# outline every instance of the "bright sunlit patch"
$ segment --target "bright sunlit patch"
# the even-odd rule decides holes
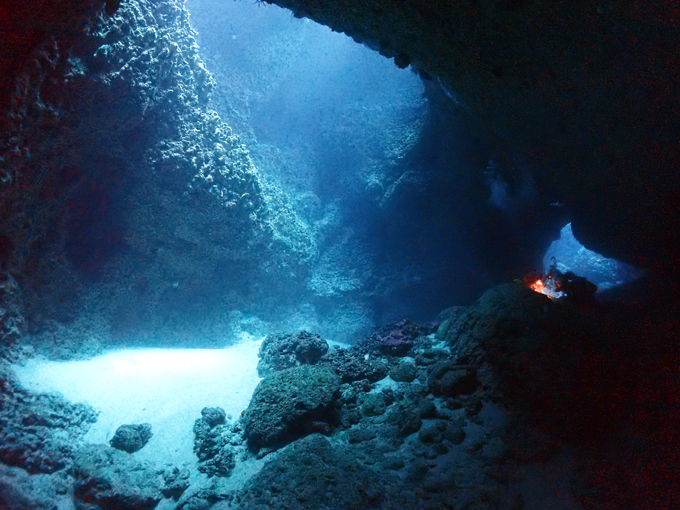
[[[571,271],[578,275],[586,278],[597,286],[600,291],[634,280],[642,276],[643,272],[631,266],[613,259],[609,259],[587,249],[578,242],[572,231],[571,223],[562,228],[559,240],[552,243],[544,257],[544,268],[548,273],[554,256],[557,269],[563,273]]]
[[[89,360],[61,362],[32,359],[23,367],[14,367],[23,386],[37,392],[60,392],[71,402],[85,402],[102,411],[99,418],[84,438],[90,443],[108,443],[119,425],[147,422],[152,425],[153,436],[147,445],[134,455],[140,459],[157,462],[194,463],[192,427],[202,408],[220,406],[236,420],[247,406],[259,380],[256,369],[260,341],[252,341],[221,349],[141,349],[112,351]]]

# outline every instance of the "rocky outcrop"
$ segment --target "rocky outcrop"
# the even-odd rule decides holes
[[[61,476],[63,472],[52,475],[31,475],[21,468],[13,468],[0,464],[0,508],[15,510],[53,510],[55,505],[68,507],[72,505],[69,494],[70,484],[66,476]]]
[[[389,366],[385,360],[380,357],[372,356],[366,354],[356,349],[349,349],[339,348],[331,351],[322,359],[321,364],[331,367],[336,373],[340,375],[344,383],[366,380],[370,382],[375,382],[383,379],[389,370]]]
[[[300,440],[282,450],[276,459],[266,464],[263,470],[248,482],[240,495],[240,508],[249,508],[255,510],[270,508],[272,500],[282,508],[298,509],[307,508],[379,509],[386,508],[411,508],[415,498],[406,494],[387,493],[386,487],[399,485],[398,479],[390,473],[385,473],[379,476],[354,458],[346,449],[334,447],[327,439],[322,436],[315,434]]]
[[[415,357],[396,359],[376,353],[368,357],[385,364],[396,377],[348,382],[340,385],[332,408],[338,419],[334,426],[322,430],[328,439],[312,434],[284,446],[241,491],[210,496],[227,508],[255,508],[266,500],[287,502],[289,508],[312,508],[316,503],[314,488],[330,480],[348,499],[339,504],[352,509],[355,487],[350,480],[335,481],[333,468],[322,464],[327,455],[336,467],[350,461],[352,473],[372,475],[385,499],[378,500],[383,508],[413,507],[432,508],[464,508],[474,502],[487,501],[502,509],[538,504],[537,495],[525,488],[547,477],[568,492],[541,492],[541,501],[562,502],[565,494],[592,510],[613,499],[620,507],[642,505],[648,500],[662,508],[678,484],[664,482],[667,471],[655,462],[662,458],[672,463],[678,452],[668,441],[678,417],[661,403],[676,386],[658,370],[657,362],[677,360],[677,349],[657,341],[640,342],[640,335],[651,322],[661,324],[654,334],[666,338],[675,305],[655,303],[622,308],[602,302],[579,304],[568,300],[554,301],[517,283],[492,288],[471,306],[446,315],[437,334],[419,338],[410,353]],[[636,495],[628,466],[655,475],[657,481],[643,484]],[[319,458],[306,463],[306,452],[312,443]],[[655,353],[649,359],[647,348]]]
[[[328,343],[316,334],[312,334],[306,331],[302,331],[292,334],[272,333],[264,339],[259,351],[258,374],[262,378],[273,372],[305,364],[314,366],[328,351]]]
[[[238,424],[225,424],[226,418],[224,410],[218,407],[206,408],[201,411],[202,417],[196,420],[193,427],[194,439],[194,452],[198,458],[199,463],[198,470],[210,477],[217,476],[225,477],[230,475],[236,464],[236,457],[242,442],[242,431]]]
[[[163,479],[158,473],[148,466],[137,461],[128,454],[104,445],[87,445],[80,449],[70,470],[74,480],[74,502],[77,509],[102,510],[113,508],[124,510],[149,510],[155,508],[163,498],[161,491]]]
[[[20,467],[30,473],[53,473],[69,467],[73,460],[78,444],[91,425],[97,420],[97,412],[90,406],[83,404],[72,404],[57,394],[35,394],[25,390],[18,385],[9,366],[0,363],[0,442],[0,461],[6,465]]]
[[[90,13],[82,33],[52,34],[33,50],[31,64],[23,67],[16,79],[2,151],[4,183],[0,188],[2,266],[16,276],[22,289],[26,319],[38,345],[52,344],[62,324],[69,324],[71,351],[93,351],[82,344],[93,339],[105,344],[113,337],[125,337],[131,329],[149,332],[165,329],[170,338],[178,321],[204,332],[213,327],[212,312],[196,294],[212,293],[218,302],[236,294],[249,271],[256,271],[251,254],[263,247],[271,235],[257,177],[246,148],[206,103],[215,83],[200,59],[186,10],[177,2],[123,2],[113,17],[95,9]]]
[[[313,432],[329,431],[337,420],[334,409],[334,405],[342,379],[331,370],[325,367],[319,367],[302,365],[274,373],[263,379],[257,387],[248,407],[241,416],[245,438],[253,449],[280,447],[300,437]]]

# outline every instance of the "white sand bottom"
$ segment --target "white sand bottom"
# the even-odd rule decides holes
[[[222,407],[234,420],[246,408],[259,381],[256,368],[261,340],[242,343],[222,349],[140,349],[111,351],[89,360],[61,362],[33,359],[24,366],[14,366],[16,373],[23,387],[36,392],[58,392],[71,402],[83,402],[91,405],[100,411],[98,419],[85,436],[85,441],[96,444],[107,443],[121,424],[151,423],[153,436],[142,450],[133,454],[138,460],[146,460],[158,465],[166,463],[195,467],[197,460],[193,453],[193,424],[203,407]]]

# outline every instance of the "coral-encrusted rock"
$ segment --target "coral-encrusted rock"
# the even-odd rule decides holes
[[[78,451],[70,472],[74,478],[74,501],[77,509],[88,510],[149,510],[155,508],[162,498],[161,488],[163,484],[162,475],[147,465],[137,461],[131,456],[105,445],[86,445]]]
[[[60,477],[62,473],[52,476],[36,476],[28,474],[25,470],[6,466],[0,463],[0,508],[4,510],[54,510],[60,506],[56,502],[60,500],[65,504],[68,497],[64,496],[70,490],[70,481],[66,475]],[[67,504],[61,507],[66,508]]]
[[[485,362],[500,380],[500,387],[509,400],[546,424],[553,426],[562,433],[594,433],[594,429],[615,418],[608,406],[611,402],[605,382],[616,371],[615,362],[605,350],[610,348],[605,345],[598,347],[599,338],[593,325],[581,316],[578,308],[558,303],[519,284],[507,284],[490,289],[448,330],[447,339],[458,358],[476,363]],[[597,356],[586,355],[589,349]],[[606,377],[599,372],[606,368]]]
[[[188,469],[180,469],[171,465],[168,465],[159,471],[163,480],[160,490],[164,497],[174,499],[176,502],[179,498],[190,485],[189,481],[190,473]]]
[[[206,407],[201,410],[202,419],[203,418],[211,428],[221,424],[225,423],[226,417],[226,413],[223,408],[218,407],[212,408]]]
[[[418,336],[427,335],[431,330],[413,323],[407,319],[404,320],[386,325],[376,329],[366,338],[357,342],[356,347],[363,352],[401,357],[407,355],[413,346],[415,340]]]
[[[343,349],[339,348],[330,352],[322,359],[322,364],[329,366],[342,377],[342,381],[346,383],[367,379],[370,382],[376,382],[383,379],[387,375],[388,369],[388,365],[384,360],[372,355],[362,353],[355,349]]]
[[[239,508],[251,510],[269,510],[274,500],[276,508],[295,510],[323,508],[344,509],[379,509],[418,508],[411,491],[405,488],[394,476],[384,472],[377,474],[357,460],[354,452],[333,446],[325,437],[316,434],[297,441],[283,449],[276,458],[266,464],[260,472],[247,482],[241,494],[241,504]]]
[[[303,365],[271,374],[261,381],[255,391],[248,407],[241,416],[245,436],[250,446],[256,449],[263,447],[273,448],[280,447],[295,439],[314,431],[323,424],[334,425],[337,419],[334,403],[339,396],[338,392],[342,379],[329,368]]]
[[[369,393],[364,395],[360,398],[360,412],[365,417],[379,416],[385,413],[388,405],[389,405],[385,398],[384,394]]]
[[[97,412],[90,406],[83,404],[71,404],[58,394],[37,395],[19,388],[11,370],[8,365],[0,362],[0,461],[6,465],[20,467],[32,474],[39,473],[52,473],[68,467],[72,461],[77,444],[88,429],[96,420]]]
[[[391,406],[385,416],[381,418],[380,422],[384,422],[397,428],[399,436],[405,437],[418,431],[422,425],[422,421],[420,417],[420,413],[416,405],[408,400],[404,400]]]
[[[476,378],[476,371],[474,367],[458,365],[450,361],[440,361],[431,367],[428,377],[428,390],[434,395],[448,397],[454,397],[463,394],[469,394],[474,392],[478,385]]]
[[[225,424],[225,413],[222,408],[206,408],[201,411],[202,417],[196,420],[193,427],[194,437],[194,452],[197,456],[199,461],[199,471],[209,476],[229,476],[234,468],[236,447],[243,442],[239,432],[238,427]]]
[[[259,350],[258,375],[263,378],[270,373],[303,364],[314,365],[328,352],[328,343],[318,335],[303,331],[292,334],[277,333],[268,335],[263,342]]]
[[[415,380],[417,373],[417,369],[416,365],[412,362],[408,362],[402,361],[397,365],[390,370],[389,373],[390,378],[397,382],[407,382],[409,383]]]
[[[142,424],[135,424],[121,425],[116,431],[113,438],[110,440],[110,444],[113,448],[130,453],[138,451],[145,446],[148,441],[152,436],[151,425],[147,423]]]

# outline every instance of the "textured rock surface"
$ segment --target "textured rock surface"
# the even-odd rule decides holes
[[[49,394],[33,394],[19,387],[13,377],[10,369],[5,365],[0,365],[0,461],[7,465],[20,467],[31,473],[52,473],[70,466],[78,444],[90,425],[96,421],[97,414],[93,408],[84,404],[72,404],[59,395]]]
[[[122,425],[115,432],[114,437],[110,440],[110,444],[113,448],[130,453],[133,453],[143,448],[152,436],[151,425],[147,423],[142,424]]]
[[[328,343],[318,335],[303,331],[292,334],[273,333],[267,336],[260,347],[258,367],[258,375],[263,378],[270,373],[303,364],[314,365],[328,352]]]
[[[229,476],[234,468],[237,454],[242,443],[241,429],[235,424],[225,424],[225,412],[220,408],[204,408],[201,413],[203,417],[196,420],[193,427],[194,439],[194,452],[198,458],[199,464],[199,471],[209,476]]]
[[[474,392],[478,384],[474,367],[458,365],[451,360],[438,362],[429,369],[427,384],[429,392],[434,395],[454,397],[463,394],[470,394]]]
[[[194,488],[188,487],[191,472],[168,466],[160,468],[137,463],[133,456],[99,444],[67,451],[63,469],[26,475],[29,464],[18,464],[24,469],[0,467],[0,500],[22,508],[51,508],[48,503],[68,504],[73,494],[77,509],[152,508],[163,497],[177,499],[176,506],[186,510],[276,508],[302,509],[327,508],[381,508],[466,509],[485,502],[487,508],[559,507],[565,500],[589,510],[609,508],[672,508],[679,482],[671,474],[679,456],[673,440],[679,421],[672,404],[678,385],[666,363],[679,359],[673,331],[677,331],[677,304],[663,301],[631,305],[602,302],[583,307],[567,301],[553,302],[516,284],[497,287],[452,318],[443,343],[435,336],[420,337],[413,347],[414,361],[375,354],[372,360],[393,368],[407,363],[417,372],[411,381],[386,378],[372,383],[366,379],[346,383],[328,366],[303,365],[273,372],[263,380],[240,423],[230,424],[220,407],[204,408],[193,429],[199,471],[209,476]],[[55,402],[17,390],[10,371],[2,364],[2,431],[25,437],[24,445],[50,435],[33,426],[23,427],[36,419],[78,428],[84,426]],[[30,455],[40,460],[50,448],[48,440]],[[575,370],[559,372],[561,363],[574,363]],[[565,344],[560,340],[570,340],[569,355],[559,353]],[[36,401],[47,415],[36,413]],[[658,334],[668,341],[658,344]],[[652,332],[655,340],[643,341]],[[55,430],[65,438],[66,430]]]
[[[411,362],[402,361],[391,369],[389,372],[389,376],[395,381],[400,382],[406,382],[410,383],[414,380],[417,374],[417,369],[415,364]]]
[[[342,382],[348,382],[359,381],[365,379],[371,382],[375,382],[384,378],[387,373],[389,368],[385,360],[378,357],[372,357],[354,348],[348,349],[339,348],[331,351],[323,358],[322,365],[326,365],[330,367],[342,377]]]
[[[19,359],[22,355],[22,348],[19,343],[26,331],[26,326],[23,314],[23,304],[19,287],[16,281],[10,274],[0,272],[0,357],[12,361]]]
[[[259,383],[248,407],[241,415],[245,436],[250,446],[256,449],[263,447],[280,447],[295,439],[313,432],[327,429],[337,421],[334,405],[341,382],[341,378],[328,368],[303,365],[274,373],[268,376]]]
[[[163,480],[159,473],[150,467],[135,460],[132,456],[104,445],[87,445],[79,450],[70,471],[74,479],[74,501],[77,509],[105,510],[114,508],[122,510],[152,510],[163,498],[161,491]]]
[[[385,508],[410,508],[414,498],[406,494],[387,494],[386,489],[390,483],[397,485],[399,480],[388,474],[378,474],[356,461],[349,452],[334,448],[327,439],[319,435],[311,435],[284,448],[274,460],[266,464],[262,471],[247,484],[240,495],[240,508],[249,508],[256,510],[269,508],[274,500],[279,508],[295,509],[314,508],[372,509]]]
[[[213,293],[216,301],[232,299],[249,271],[257,271],[249,254],[272,237],[255,170],[245,147],[207,104],[214,82],[200,59],[186,10],[177,1],[149,2],[123,2],[113,18],[93,9],[85,31],[74,40],[68,35],[56,34],[34,49],[32,64],[21,70],[10,111],[1,154],[8,177],[0,189],[0,207],[3,266],[19,277],[27,318],[39,349],[55,358],[96,351],[88,343],[105,343],[125,337],[131,329],[148,332],[164,330],[166,339],[177,335],[178,322],[208,337],[224,325],[213,320],[213,310],[204,300],[205,293]]]
[[[53,510],[56,505],[67,508],[71,504],[69,492],[71,485],[62,472],[52,476],[43,474],[39,475],[30,475],[21,468],[13,468],[0,464],[0,508],[10,510]]]
[[[407,319],[397,322],[391,323],[376,329],[369,334],[366,338],[361,340],[356,343],[356,347],[361,351],[371,353],[376,353],[393,356],[400,357],[406,356],[412,348],[415,340],[419,336],[429,334],[429,329],[418,325]]]

